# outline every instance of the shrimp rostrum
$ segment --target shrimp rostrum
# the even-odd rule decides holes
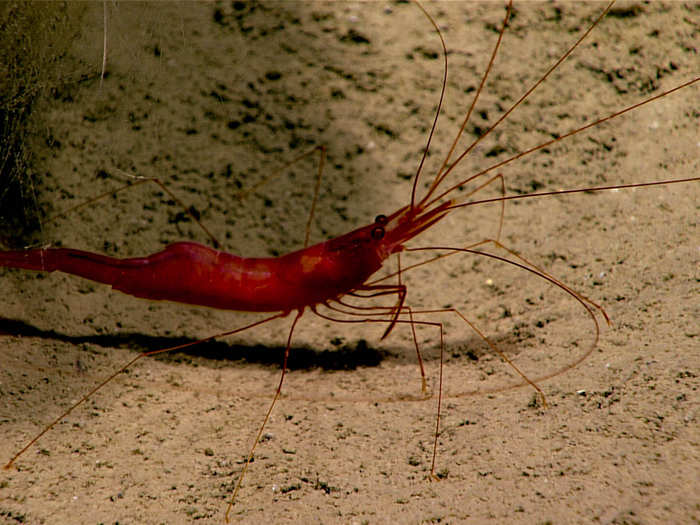
[[[547,77],[578,45],[581,37],[538,82],[528,90],[473,144],[452,158],[493,63],[508,18],[506,14],[492,58],[447,157],[424,189],[422,169],[438,119],[445,89],[444,80],[438,108],[420,164],[413,179],[409,202],[395,211],[377,216],[373,222],[345,234],[278,257],[246,258],[193,242],[177,242],[148,257],[120,259],[70,248],[45,248],[0,252],[0,266],[45,272],[59,271],[109,285],[116,290],[139,298],[170,301],[227,310],[267,313],[271,315],[259,321],[209,338],[238,333],[275,319],[295,314],[287,339],[279,385],[241,471],[231,501],[233,503],[262,432],[282,388],[294,329],[298,321],[307,310],[326,319],[362,323],[383,323],[386,327],[382,337],[388,336],[397,324],[428,324],[443,329],[439,323],[416,321],[407,303],[407,286],[401,282],[401,273],[434,260],[461,253],[478,254],[525,269],[564,291],[580,304],[591,318],[595,333],[592,343],[576,362],[546,376],[529,379],[509,362],[522,378],[521,384],[529,384],[541,393],[535,382],[573,367],[590,353],[597,343],[599,330],[597,315],[607,316],[601,307],[500,243],[498,236],[464,247],[441,246],[411,247],[409,242],[456,210],[488,202],[500,203],[502,225],[505,203],[509,200],[588,191],[603,191],[610,186],[506,196],[503,178],[496,170],[512,161],[697,82],[699,78],[518,154],[467,178],[455,182],[448,179],[460,162],[543,82]],[[409,251],[418,252],[432,250],[432,258],[381,277],[374,277],[392,255]],[[181,348],[189,344],[138,355],[117,372],[108,377],[49,425],[6,464],[6,469],[49,429],[120,372],[142,357]],[[342,299],[348,295],[372,302],[376,298],[394,297],[392,306],[362,307]],[[488,185],[501,186],[501,197],[475,200],[474,195]],[[507,357],[456,309],[440,310],[457,315],[467,323],[507,362]],[[435,460],[440,421],[441,377],[431,475],[435,477]],[[636,187],[700,180],[696,177],[656,183],[628,185]],[[434,21],[426,14],[441,38],[446,78],[447,56],[444,42]],[[504,256],[483,250],[488,246],[500,249]],[[335,314],[349,314],[357,317],[337,319]]]

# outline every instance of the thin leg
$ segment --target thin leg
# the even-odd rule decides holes
[[[104,192],[89,199],[77,205],[64,210],[49,218],[47,222],[51,222],[68,214],[91,205],[104,198],[143,184],[150,183],[156,184],[174,201],[181,207],[209,238],[215,248],[220,248],[221,244],[211,232],[199,219],[192,210],[192,208],[185,205],[160,179],[153,177],[144,177],[133,175],[116,168],[114,169],[122,175],[135,181],[114,190]]]
[[[211,241],[213,246],[218,249],[222,247],[222,244],[195,214],[191,207],[186,206],[161,180],[155,177],[144,177],[131,174],[117,168],[113,168],[121,175],[133,181],[125,186],[99,194],[77,205],[64,210],[49,218],[47,222],[51,222],[70,213],[89,206],[104,198],[143,184],[152,183],[156,185],[184,210]],[[317,146],[310,150],[300,155],[252,187],[240,193],[237,197],[241,200],[279,174],[283,170],[318,151],[320,152],[319,168],[314,187],[314,191],[308,219],[306,224],[304,246],[307,247],[310,239],[310,230],[318,198],[324,165],[326,157],[326,146]]]
[[[287,366],[293,331],[298,321],[304,312],[301,309],[297,314],[290,329],[284,355],[281,374],[279,383],[272,401],[266,413],[263,421],[259,429],[242,470],[239,476],[233,493],[226,511],[225,518],[227,524],[229,521],[229,516],[235,502],[236,497],[239,491],[244,477],[253,458],[254,452],[259,442],[266,424],[278,399],[280,396],[283,383],[287,370]]]
[[[304,249],[309,245],[311,224],[314,216],[319,194],[321,181],[326,158],[326,150],[325,146],[321,145],[315,147],[309,151],[303,153],[270,174],[266,176],[260,181],[251,187],[242,192],[238,196],[239,199],[243,199],[249,194],[266,184],[273,178],[278,176],[282,171],[318,151],[320,155],[319,162],[319,167],[314,187],[314,190],[310,210],[305,229]]]
[[[218,338],[238,333],[262,324],[274,319],[286,316],[283,312],[237,329],[232,330],[214,335],[201,340],[154,351],[142,353],[133,358],[118,370],[107,377],[94,387],[78,401],[71,406],[51,422],[4,465],[3,469],[6,470],[10,469],[15,461],[45,434],[58,423],[71,413],[75,409],[84,403],[94,394],[110,382],[118,375],[142,358],[183,349],[189,347]]]
[[[313,219],[320,189],[321,180],[326,157],[326,150],[325,146],[317,146],[312,152],[317,150],[320,151],[319,168],[314,189],[314,192],[309,214],[305,229],[305,233],[304,248],[308,247],[310,238],[310,234],[311,224]]]

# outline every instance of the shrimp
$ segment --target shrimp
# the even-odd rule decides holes
[[[413,179],[410,203],[386,215],[380,215],[371,223],[342,236],[279,257],[243,258],[191,242],[172,244],[160,252],[148,257],[119,259],[82,251],[62,248],[4,252],[0,257],[0,265],[39,271],[62,271],[110,285],[115,289],[142,298],[173,301],[225,309],[275,313],[271,317],[233,331],[237,332],[294,313],[294,320],[288,333],[281,376],[275,395],[255,440],[257,444],[282,387],[293,334],[298,320],[306,309],[318,314],[320,306],[349,308],[344,298],[360,292],[395,296],[395,304],[382,310],[382,317],[361,320],[384,323],[384,338],[399,324],[416,324],[407,320],[406,299],[407,287],[400,282],[394,285],[371,279],[391,255],[412,250],[405,244],[411,239],[446,220],[452,211],[488,201],[499,203],[524,197],[518,196],[468,200],[477,189],[470,189],[469,195],[464,195],[463,188],[486,173],[448,183],[447,178],[462,161],[468,149],[431,178],[426,193],[419,195],[421,168]],[[580,302],[592,316],[597,305],[540,270],[531,268],[538,275],[553,282]],[[530,193],[534,199],[581,190]],[[234,490],[235,495],[253,454],[253,445]],[[606,188],[585,187],[586,192]],[[446,247],[448,253],[459,252],[453,247]],[[498,182],[502,179],[497,176],[486,181]],[[471,251],[484,252],[476,245]],[[431,249],[439,251],[439,246],[431,245]],[[689,178],[672,182],[696,180]],[[669,90],[658,97],[669,95]]]

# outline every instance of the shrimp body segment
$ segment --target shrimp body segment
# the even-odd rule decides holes
[[[79,276],[104,284],[129,295],[152,300],[163,300],[230,310],[257,312],[290,312],[334,300],[361,287],[369,277],[381,268],[385,259],[403,248],[403,243],[444,216],[443,205],[420,216],[406,206],[388,217],[378,216],[375,222],[333,239],[279,257],[269,258],[244,258],[193,242],[180,242],[168,245],[164,250],[146,257],[120,259],[84,251],[64,248],[50,248],[0,252],[0,266],[47,272],[58,271]]]

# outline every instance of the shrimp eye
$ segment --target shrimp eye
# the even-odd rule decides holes
[[[377,215],[375,219],[375,223],[379,225],[383,225],[387,223],[387,218],[385,215],[381,214],[379,215]]]
[[[377,226],[371,230],[371,237],[375,240],[379,240],[383,238],[385,234],[385,231],[383,227],[379,226]]]

